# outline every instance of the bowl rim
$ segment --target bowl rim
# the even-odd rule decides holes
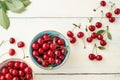
[[[61,33],[57,31],[53,30],[45,30],[43,31],[42,31],[36,34],[32,39],[30,43],[29,52],[30,52],[30,56],[32,60],[36,66],[41,68],[45,70],[55,70],[63,66],[67,61],[69,57],[70,53],[70,48],[69,43],[65,36]],[[38,35],[44,32],[54,32],[59,34],[64,38],[68,45],[67,49],[68,47],[68,52],[66,57],[65,58],[62,63],[55,67],[54,68],[50,67],[44,67],[37,63],[33,58],[31,51],[31,46],[34,41],[34,38]]]

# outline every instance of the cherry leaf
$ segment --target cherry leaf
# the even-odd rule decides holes
[[[105,32],[105,30],[101,30],[97,31],[97,34],[101,34]]]
[[[107,32],[107,36],[109,40],[112,40],[112,36],[110,32]]]
[[[98,45],[98,49],[103,50],[105,50],[105,47],[99,46]]]

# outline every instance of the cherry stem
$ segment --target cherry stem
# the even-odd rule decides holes
[[[7,54],[9,52],[5,52],[7,53],[4,53],[1,55],[0,56],[1,57]]]
[[[96,10],[98,9],[102,6],[99,6],[95,9],[93,9],[94,12],[98,11]]]
[[[45,61],[41,58],[36,56],[37,60],[38,58],[43,64],[44,62]]]
[[[101,23],[102,21],[104,12],[103,14],[103,10],[101,10],[101,16],[102,16],[100,20]]]
[[[82,38],[82,40],[84,44],[84,49],[86,49],[86,44],[84,38]]]
[[[2,44],[6,41],[2,40],[2,43],[1,41],[0,46],[2,46]]]
[[[95,43],[92,50],[92,53],[94,53],[94,49],[97,55],[98,55],[97,51],[97,47],[96,43]]]
[[[114,6],[115,6],[115,3],[112,3],[110,11],[112,11]]]
[[[87,24],[86,26],[87,32],[90,37],[90,35],[89,30]]]
[[[97,46],[95,42],[95,48],[97,56],[98,55],[97,50]]]
[[[104,33],[102,34],[105,35],[109,30],[109,26],[106,26],[106,29]]]
[[[94,18],[90,17],[88,19],[89,23],[91,23],[93,19]]]
[[[28,58],[30,56],[26,56],[23,48],[22,47],[23,55],[24,53],[23,59]]]
[[[73,32],[76,28],[76,27],[80,28],[81,26],[81,24],[78,25],[74,24],[72,25],[76,26],[72,29]]]

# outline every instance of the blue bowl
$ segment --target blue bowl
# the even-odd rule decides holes
[[[33,61],[38,67],[49,70],[51,69],[55,69],[61,66],[67,61],[69,54],[70,49],[69,48],[69,44],[67,40],[64,35],[63,35],[60,33],[56,31],[51,30],[48,30],[41,32],[36,35],[32,40],[32,41],[30,45],[30,55]],[[32,55],[33,49],[32,48],[32,44],[37,41],[37,39],[43,36],[45,34],[49,34],[52,38],[52,36],[56,36],[56,35],[61,38],[64,39],[65,46],[66,48],[66,52],[64,60],[58,65],[57,66],[45,67],[38,63],[34,57]]]

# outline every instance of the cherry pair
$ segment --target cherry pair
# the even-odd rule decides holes
[[[97,59],[95,60],[100,61],[104,58],[100,55],[96,55],[92,53],[90,53],[88,57],[90,60],[94,60]]]

